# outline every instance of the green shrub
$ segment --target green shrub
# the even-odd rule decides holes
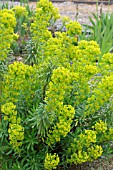
[[[37,3],[37,7],[35,17],[30,29],[31,30],[32,40],[36,55],[34,54],[36,60],[32,60],[32,66],[21,62],[15,62],[8,64],[7,70],[2,74],[1,87],[1,98],[0,102],[1,106],[0,133],[0,159],[2,168],[12,170],[20,169],[24,170],[59,169],[61,168],[68,169],[71,164],[80,164],[97,159],[103,155],[111,154],[110,143],[113,139],[113,118],[112,114],[113,110],[113,102],[112,98],[113,92],[113,54],[110,53],[103,55],[102,59],[97,65],[97,61],[101,53],[99,46],[95,41],[87,41],[83,40],[78,42],[76,37],[80,35],[82,30],[80,24],[74,21],[67,20],[65,24],[66,28],[66,32],[55,32],[54,38],[48,28],[51,24],[54,25],[59,16],[58,12],[48,0],[42,0]]]

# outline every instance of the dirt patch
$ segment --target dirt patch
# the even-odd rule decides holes
[[[91,163],[85,163],[81,165],[76,166],[74,165],[68,170],[113,170],[113,158],[107,158],[105,159],[99,159]]]

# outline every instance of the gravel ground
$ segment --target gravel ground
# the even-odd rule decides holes
[[[113,5],[109,5],[111,6],[100,4],[102,5],[98,5],[98,8],[96,5],[82,4],[78,4],[78,5],[70,1],[66,1],[68,2],[57,3],[53,3],[53,5],[59,9],[59,13],[63,16],[67,16],[71,18],[73,20],[77,19],[77,21],[78,21],[82,24],[90,24],[89,22],[89,18],[87,17],[92,16],[92,13],[97,13],[97,11],[99,15],[101,11],[105,13],[108,12],[113,12]],[[34,8],[35,8],[35,4],[37,3],[30,3],[30,5]]]
[[[113,5],[107,6],[109,5],[102,5],[102,4],[97,7],[95,3],[95,5],[83,4],[78,4],[78,5],[74,3],[70,1],[59,3],[53,3],[53,5],[59,9],[59,13],[63,16],[67,16],[71,18],[72,20],[76,20],[80,22],[82,24],[90,24],[89,21],[89,16],[92,16],[92,13],[97,13],[98,11],[99,16],[101,11],[105,13],[108,12],[113,12]],[[29,3],[31,7],[35,9],[36,5],[36,2],[31,2]],[[18,2],[13,3],[16,5],[17,5],[21,4]],[[9,7],[11,4],[11,2],[9,2]],[[0,4],[2,3],[4,2],[0,2]]]
[[[98,5],[98,9],[96,6],[96,5],[80,4],[78,4],[78,5],[72,2],[65,2],[63,3],[54,3],[54,6],[58,8],[60,13],[60,14],[64,16],[64,15],[69,17],[73,20],[75,20],[77,17],[77,21],[78,21],[82,24],[89,24],[89,18],[87,18],[93,14],[91,13],[97,13],[97,10],[99,15],[101,10],[105,13],[108,12],[113,12],[113,5],[107,6],[109,5]],[[77,14],[78,12],[78,16]]]

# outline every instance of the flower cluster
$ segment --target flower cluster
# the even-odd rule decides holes
[[[19,124],[9,124],[9,128],[8,131],[9,135],[10,143],[16,151],[19,151],[19,148],[22,144],[22,142],[24,138],[24,128]]]
[[[43,12],[42,10],[42,15],[40,16],[44,15],[45,19],[43,21],[47,20],[46,21],[48,22],[49,25],[49,21],[50,23],[51,19],[56,20],[60,17],[58,9],[59,8],[55,8],[52,3],[53,2],[51,2],[48,0],[40,0],[37,4],[37,9],[35,10],[41,9],[42,7]]]
[[[79,23],[75,21],[70,21],[70,22],[66,24],[67,34],[71,36],[73,36],[80,35],[82,32],[82,28],[80,24],[81,23]]]
[[[0,10],[0,15],[1,27],[3,25],[6,29],[10,28],[10,29],[15,27],[16,23],[16,18],[14,16],[14,12],[12,10],[4,9],[2,10]]]
[[[36,43],[37,53],[38,57],[37,58],[38,60],[43,58],[46,45],[47,42],[49,38],[53,37],[52,36],[51,32],[48,29],[48,25],[49,27],[52,22],[52,24],[60,17],[58,13],[58,9],[54,7],[52,3],[50,1],[46,0],[40,0],[37,4],[35,18],[34,17],[34,21],[31,25],[32,38],[35,43]]]
[[[7,74],[4,75],[3,87],[2,94],[2,101],[3,103],[7,101],[8,102],[13,102],[13,103],[24,100],[23,101],[28,103],[30,102],[29,99],[32,98],[33,94],[34,94],[34,90],[36,81],[35,72],[35,65],[34,67],[26,65],[21,62],[14,62],[14,63],[9,65]]]
[[[46,111],[52,114],[51,115],[50,120],[51,118],[51,124],[56,118],[58,122],[56,124],[53,128],[53,129],[49,131],[48,138],[48,145],[50,145],[54,143],[56,141],[60,141],[60,137],[62,136],[65,137],[70,130],[71,128],[70,126],[72,122],[72,120],[74,116],[75,112],[74,108],[70,105],[63,105],[64,100],[65,92],[71,89],[70,83],[72,80],[72,75],[69,71],[69,70],[62,67],[60,69],[60,67],[55,70],[54,70],[51,78],[51,82],[49,84],[49,88],[47,92],[46,90],[46,96],[45,100],[47,104],[45,107]]]
[[[109,53],[105,54],[104,54],[102,58],[100,64],[99,62],[100,72],[104,75],[110,75],[110,73],[113,73],[113,54]]]
[[[64,105],[64,106],[60,112],[59,114],[58,121],[55,126],[54,126],[52,130],[49,130],[48,139],[47,144],[50,145],[55,143],[56,142],[60,141],[60,137],[66,137],[66,136],[68,133],[69,131],[70,133],[72,120],[74,117],[75,111],[73,107],[70,105]]]
[[[68,57],[65,55],[67,54],[66,51],[66,43],[67,45],[69,41],[70,41],[68,37],[66,40],[66,36],[63,34],[61,38],[60,34],[59,37],[54,38],[52,37],[48,40],[46,48],[45,53],[44,53],[46,57],[45,60],[46,62],[50,62],[56,66],[60,66],[61,65],[62,67],[64,62],[64,66],[68,61]],[[64,40],[64,38],[65,39],[65,43]],[[65,36],[65,38],[63,37]],[[67,47],[68,49],[68,46]]]
[[[71,147],[68,148],[68,153],[70,153],[70,158],[67,159],[68,162],[76,164],[80,164],[84,162],[91,161],[95,159],[96,159],[101,156],[103,151],[101,146],[94,144],[97,142],[96,135],[96,131],[90,130],[85,130],[85,132],[84,132],[79,135],[78,134],[78,138],[74,138],[74,142],[72,144],[71,142]]]
[[[71,163],[78,164],[82,164],[83,162],[87,162],[89,158],[89,154],[88,156],[87,152],[79,150],[78,153],[74,153],[72,154],[70,159],[69,159],[66,161],[70,163],[73,164]]]
[[[45,48],[46,49],[44,55],[45,55],[45,59],[46,63],[52,63],[52,65],[54,65],[58,67],[58,66],[62,66],[66,68],[69,68],[70,66],[71,61],[72,63],[73,58],[77,57],[76,56],[76,48],[73,43],[73,41],[76,42],[75,38],[74,40],[68,36],[66,32],[60,33],[61,32],[56,32],[55,35],[56,37],[54,38],[52,37],[48,40],[47,45]]]
[[[25,7],[21,6],[16,6],[11,9],[14,11],[15,15],[16,18],[25,17],[29,16],[28,15],[28,12]]]
[[[52,154],[48,154],[47,152],[45,159],[44,165],[45,169],[49,170],[56,169],[58,164],[59,164],[59,160],[60,162],[59,157],[55,152],[52,156]]]
[[[85,146],[85,144],[88,148],[89,147],[91,143],[95,143],[96,141],[96,132],[92,130],[85,130],[85,133],[84,134],[80,134],[79,137],[79,138],[81,142],[80,143]]]
[[[53,70],[53,71],[50,83],[49,82],[49,87],[47,91],[46,92],[46,96],[45,100],[47,104],[46,107],[46,108],[49,113],[52,109],[53,110],[58,113],[59,113],[58,109],[62,106],[64,98],[64,97],[66,90],[70,90],[71,86],[69,86],[69,85],[71,81],[71,76],[72,76],[70,71],[67,69],[63,67],[58,67],[57,69]]]
[[[14,14],[11,10],[3,9],[4,10],[0,10],[0,61],[2,61],[6,58],[10,48],[10,46],[13,40],[14,28],[16,25],[16,20],[14,16]]]
[[[107,129],[107,124],[105,123],[101,120],[98,122],[97,121],[95,125],[94,126],[95,130],[99,133],[105,133]]]
[[[86,109],[84,114],[87,115],[92,114],[99,110],[101,106],[103,106],[105,102],[108,102],[109,100],[109,99],[113,93],[113,87],[112,89],[113,83],[113,76],[112,74],[109,76],[104,76],[100,82],[98,84],[96,88],[96,90],[95,88],[92,92],[92,94],[87,100]]]
[[[82,40],[78,43],[78,47],[77,47],[78,49],[76,54],[79,58],[79,59],[82,63],[83,64],[92,64],[92,63],[96,64],[96,59],[97,61],[100,54],[101,54],[99,45],[94,41],[92,40],[93,41],[88,41]]]
[[[96,159],[101,156],[103,152],[102,147],[98,145],[95,145],[90,148],[88,148],[88,154],[90,158],[89,161],[94,161],[92,160]]]
[[[4,120],[7,120],[12,123],[16,123],[17,119],[16,121],[17,113],[16,109],[15,111],[16,107],[13,103],[9,102],[10,103],[6,103],[3,105],[2,106],[1,110],[4,114]]]
[[[10,143],[16,151],[19,151],[19,148],[22,144],[22,142],[24,138],[24,129],[21,125],[21,119],[18,117],[17,119],[17,111],[14,109],[16,109],[16,105],[12,104],[14,103],[8,102],[10,103],[4,103],[6,104],[2,105],[1,110],[4,114],[4,120],[8,120],[9,124],[9,128],[8,131],[9,135]]]
[[[104,141],[112,141],[113,139],[113,128],[109,127],[111,128],[106,127],[108,128],[103,131],[97,131],[98,137],[97,137],[99,142],[102,143]],[[101,136],[101,134],[102,134],[102,135]]]

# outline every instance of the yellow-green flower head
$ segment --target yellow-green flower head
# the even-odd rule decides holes
[[[68,133],[69,132],[70,132],[72,120],[74,116],[75,112],[74,108],[70,105],[64,105],[64,107],[59,108],[59,118],[58,116],[59,122],[53,127],[53,131],[50,131],[49,135],[48,133],[48,145],[50,145],[56,142],[60,141],[61,136],[66,137]]]
[[[11,9],[14,11],[15,15],[17,18],[21,17],[25,16],[23,17],[27,17],[28,16],[28,12],[25,7],[21,6],[16,6]]]
[[[107,124],[105,123],[101,120],[98,122],[97,121],[95,125],[94,126],[95,130],[99,133],[105,133],[107,129]]]
[[[11,102],[7,103],[6,102],[3,106],[2,104],[1,111],[7,115],[12,113],[16,108],[16,106]]]
[[[80,24],[81,23],[79,23],[75,21],[69,21],[71,22],[66,24],[67,34],[71,36],[80,35],[82,32],[82,28]]]
[[[48,21],[52,18],[56,19],[55,20],[59,18],[60,17],[59,13],[58,8],[55,8],[52,3],[53,2],[51,2],[48,0],[40,0],[37,4],[37,8],[42,8],[42,11],[46,18],[47,16],[49,20]]]
[[[60,161],[59,157],[55,152],[52,156],[51,152],[49,155],[47,152],[45,159],[44,166],[46,170],[58,169],[57,168],[57,167]]]
[[[98,73],[99,71],[98,67],[96,66],[91,65],[87,65],[83,67],[83,69],[84,73],[88,75],[89,73],[89,77],[91,75],[94,75]]]
[[[16,107],[13,103],[9,102],[10,103],[5,103],[5,104],[1,106],[1,110],[4,114],[4,120],[8,120],[9,122],[16,123],[17,119],[16,121],[17,112],[16,109],[15,111]]]
[[[28,76],[33,73],[34,70],[32,66],[26,65],[21,62],[14,62],[14,63],[9,65],[9,69],[8,70],[9,74],[11,74],[11,75],[16,77],[17,75],[21,77],[21,75],[24,79],[25,76]]]
[[[80,134],[79,137],[81,141],[83,144],[83,145],[90,146],[91,143],[95,143],[96,141],[96,132],[92,130],[85,130],[85,133],[84,134]]]
[[[14,11],[13,13],[12,9],[8,9],[4,8],[4,9],[0,11],[5,12],[6,12],[10,14],[14,15]]]
[[[0,11],[0,25],[3,24],[5,28],[10,28],[8,27],[14,28],[16,24],[16,18],[14,17],[14,13],[10,10],[9,10],[4,9]]]
[[[16,151],[19,151],[19,148],[22,144],[22,142],[24,138],[24,129],[21,125],[17,124],[11,124],[10,123],[9,128],[8,130],[9,134],[10,143]]]
[[[101,60],[101,63],[107,64],[111,65],[109,64],[113,64],[113,54],[109,53],[105,54],[104,54]]]
[[[92,160],[96,159],[102,155],[103,151],[102,147],[98,145],[95,145],[90,148],[88,148],[88,154],[90,157],[91,162]]]
[[[80,58],[81,62],[84,62],[85,59],[85,63],[90,62],[88,61],[93,62],[97,62],[95,61],[99,59],[98,58],[101,53],[99,45],[98,46],[97,42],[93,41],[89,41],[81,40],[78,44],[78,52],[77,50],[78,53],[77,54],[82,57]]]
[[[113,76],[112,74],[108,76],[104,76],[98,84],[96,88],[96,90],[95,88],[92,92],[92,94],[87,100],[87,102],[85,114],[87,115],[92,114],[99,110],[99,108],[103,106],[105,102],[109,101],[110,98],[113,93]]]
[[[66,16],[62,16],[61,18],[63,23],[67,23],[70,22],[70,18]]]
[[[10,143],[16,151],[19,151],[19,146],[23,145],[22,144],[22,140],[24,139],[24,128],[20,125],[21,119],[19,118],[17,118],[17,111],[15,110],[16,108],[16,106],[11,102],[7,103],[6,102],[3,106],[2,104],[1,111],[4,113],[5,117],[4,115],[4,120],[8,120],[10,124],[9,123],[9,127],[8,131],[9,135]]]
[[[19,101],[17,100],[23,99],[30,103],[30,101],[29,100],[34,93],[33,91],[34,91],[36,81],[35,76],[36,76],[35,71],[36,71],[35,67],[34,67],[27,65],[26,65],[21,62],[14,62],[14,63],[9,65],[7,74],[5,74],[3,84],[4,87],[2,91],[3,98],[2,101],[3,103],[7,101],[13,102],[14,103]],[[32,103],[32,100],[31,101]]]
[[[100,72],[104,75],[108,75],[113,73],[113,54],[109,53],[103,55],[101,60],[99,64],[100,68]]]
[[[89,159],[89,154],[88,156],[87,152],[85,152],[79,149],[78,152],[79,153],[74,153],[71,155],[71,159],[67,160],[72,164],[72,163],[76,164],[80,164],[84,162],[87,162]]]
[[[14,35],[13,33],[13,39],[16,40],[20,37],[19,36],[16,32]]]
[[[4,120],[6,120],[13,124],[17,123],[20,124],[21,120],[22,119],[18,118],[17,117],[16,105],[15,105],[11,102],[7,102],[9,103],[5,103],[5,104],[1,106],[1,110],[4,114]]]

